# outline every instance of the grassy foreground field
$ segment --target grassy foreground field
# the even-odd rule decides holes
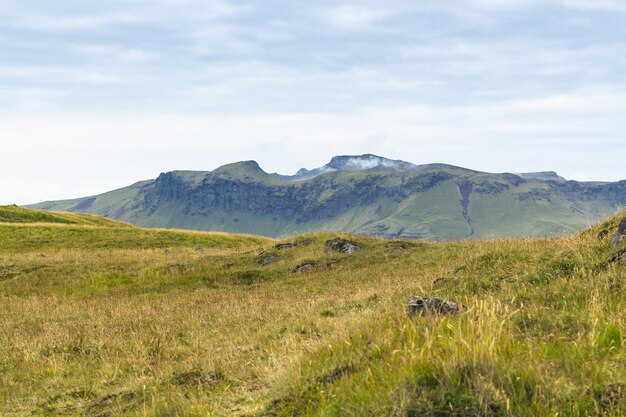
[[[617,228],[618,217],[577,236],[549,239],[432,243],[393,241],[344,235],[362,248],[350,255],[327,250],[324,243],[338,235],[321,233],[293,237],[296,247],[279,250],[274,246],[281,242],[258,237],[210,233],[142,229],[96,217],[49,213],[6,207],[0,209],[0,416],[62,415],[95,416],[548,416],[626,416],[626,278],[624,262],[608,262],[616,250],[610,247],[610,236]],[[413,294],[440,296],[465,305],[465,313],[455,317],[406,317],[406,301]],[[293,272],[304,263],[314,267],[306,272]],[[278,258],[264,267],[259,263],[272,255]]]

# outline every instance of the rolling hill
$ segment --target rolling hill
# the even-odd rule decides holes
[[[616,212],[626,205],[626,180],[614,183],[568,181],[553,172],[491,174],[443,164],[416,165],[373,155],[336,156],[324,167],[311,170],[301,169],[294,177],[267,173],[254,161],[239,162],[223,166],[210,172],[178,171],[163,173],[153,180],[143,181],[124,188],[99,195],[71,200],[44,202],[31,207],[40,209],[98,214],[144,227],[177,228],[259,234],[273,237],[318,230],[344,231],[374,236],[437,240],[490,237],[539,236],[572,233]]]
[[[281,240],[221,233],[144,229],[97,217],[19,209],[0,206],[0,415],[10,417],[33,416],[227,416],[231,417],[434,416],[442,417],[621,416],[626,415],[626,311],[625,244],[610,246],[620,218],[614,217],[578,235],[545,239],[453,241],[432,243],[370,238],[357,235],[316,232]],[[450,316],[407,316],[407,301],[412,294],[441,297],[463,305],[462,315]],[[352,253],[337,252],[328,242],[344,238],[361,249]],[[58,216],[67,221],[57,223],[47,216]]]

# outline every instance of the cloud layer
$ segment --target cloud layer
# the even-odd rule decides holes
[[[262,2],[135,0],[98,3],[41,1],[35,5],[13,1],[0,16],[0,120],[4,153],[0,154],[0,203],[21,203],[91,194],[154,176],[168,169],[211,169],[233,160],[257,159],[267,171],[294,172],[297,168],[324,165],[332,155],[370,152],[417,163],[446,162],[491,171],[557,170],[567,177],[581,179],[626,179],[626,168],[615,154],[625,150],[626,66],[626,10],[622,1],[512,0],[392,1],[384,4],[372,1]]]

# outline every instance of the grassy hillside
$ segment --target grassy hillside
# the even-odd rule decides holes
[[[110,220],[98,215],[61,212],[47,212],[39,210],[34,210],[22,208],[15,205],[9,206],[0,206],[0,223],[19,223],[23,224],[40,223],[64,224],[71,225],[96,226],[119,228],[129,228],[133,226],[117,221]]]
[[[439,243],[422,243],[344,235],[362,248],[350,255],[327,250],[325,242],[337,234],[317,233],[292,237],[295,248],[276,249],[277,241],[257,237],[80,224],[0,223],[0,415],[179,416],[532,416],[620,416],[626,414],[626,362],[625,263],[609,262],[615,251],[608,242],[618,223],[616,218],[576,236],[548,239],[500,240]],[[406,317],[406,301],[413,294],[441,296],[465,305],[465,313],[457,317]],[[293,272],[304,263],[314,267],[306,272]],[[263,267],[260,262],[273,256],[277,259]]]

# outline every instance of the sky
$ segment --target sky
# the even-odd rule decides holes
[[[491,172],[522,172],[552,170],[572,180],[626,180],[626,0],[463,0],[315,1],[133,0],[96,2],[77,0],[0,0],[0,204],[21,204],[91,195],[118,188],[173,170],[212,170],[224,164],[242,160],[256,160],[265,171],[287,174],[324,165],[333,155],[371,153],[418,164],[440,162]]]

